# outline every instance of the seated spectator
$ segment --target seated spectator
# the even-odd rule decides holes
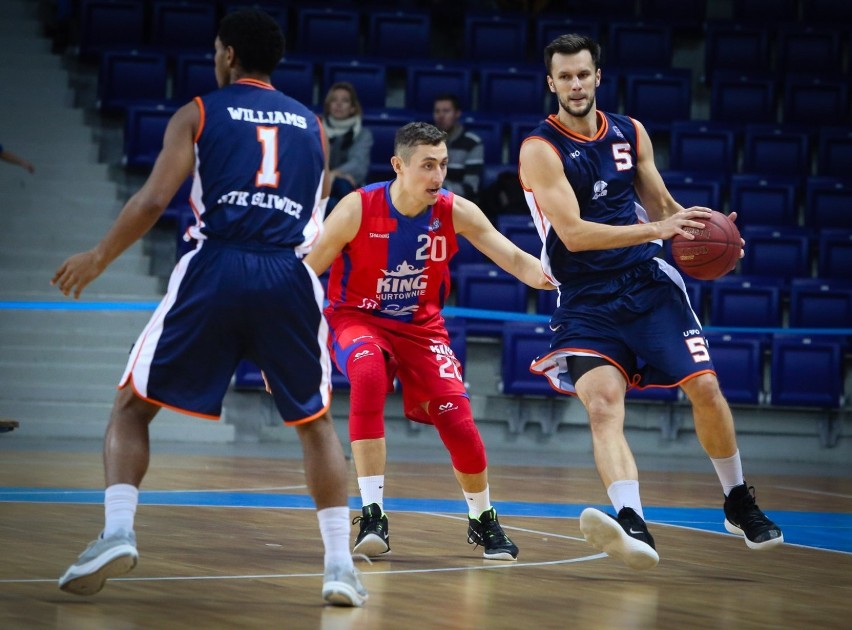
[[[338,82],[331,86],[324,100],[322,121],[330,147],[329,164],[332,180],[332,188],[326,212],[330,212],[339,200],[354,189],[364,185],[370,164],[370,153],[373,143],[373,136],[370,130],[362,125],[362,109],[355,87],[350,82]]]
[[[458,97],[453,94],[444,94],[436,97],[433,107],[433,116],[435,125],[447,134],[447,143],[449,162],[443,188],[474,201],[478,200],[484,161],[484,151],[482,140],[475,134],[466,130],[459,121],[462,113]]]

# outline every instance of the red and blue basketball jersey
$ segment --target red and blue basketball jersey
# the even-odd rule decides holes
[[[453,220],[453,193],[442,189],[437,202],[418,216],[410,217],[401,214],[393,205],[390,194],[390,182],[381,182],[359,189],[362,203],[362,218],[360,228],[354,239],[344,248],[331,267],[328,291],[329,306],[326,313],[357,312],[398,321],[425,325],[443,321],[440,312],[450,291],[449,261],[458,249]]]
[[[619,226],[647,222],[645,211],[638,203],[633,185],[639,148],[635,123],[630,117],[598,112],[599,127],[594,137],[585,137],[570,130],[559,121],[556,115],[551,115],[526,137],[539,138],[550,144],[563,162],[565,174],[578,200],[581,218],[586,221]],[[618,273],[659,254],[662,242],[656,241],[630,247],[574,252],[567,249],[538,207],[532,190],[525,188],[525,196],[532,215],[545,244],[545,272],[559,281],[563,292],[574,284],[586,282],[590,275]]]
[[[316,115],[305,106],[267,84],[254,80],[245,79],[195,99],[202,115],[196,139],[196,169],[190,198],[199,222],[189,230],[193,238],[297,248],[301,254],[318,238],[322,217],[316,215],[321,193],[324,159],[322,130]]]

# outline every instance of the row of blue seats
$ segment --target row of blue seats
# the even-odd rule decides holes
[[[843,397],[844,345],[834,337],[793,334],[775,334],[768,340],[748,335],[707,332],[706,336],[723,393],[732,404],[754,404],[767,403],[779,406],[802,406],[824,408],[839,408],[845,402]],[[545,355],[549,350],[550,332],[546,326],[523,323],[508,323],[503,326],[502,387],[504,393],[516,395],[556,395],[544,378],[528,372],[532,357]],[[663,389],[655,388],[628,392],[628,400],[656,400],[674,402],[680,398],[679,388]],[[769,369],[768,389],[764,380],[764,366],[768,363]]]
[[[738,404],[839,408],[844,404],[843,391],[844,352],[842,343],[833,337],[795,334],[776,334],[767,339],[750,335],[707,332],[706,336],[723,393],[731,403]],[[501,350],[501,391],[506,395],[558,396],[544,377],[530,373],[529,368],[532,359],[548,354],[551,334],[546,325],[521,322],[508,322],[500,325]],[[243,360],[237,368],[233,384],[240,389],[263,389],[264,385],[260,369],[249,360]],[[469,324],[450,317],[447,322],[451,346],[464,367]],[[633,390],[628,395],[628,400],[654,400],[674,402],[681,396],[678,388]],[[335,366],[332,375],[332,387],[346,389],[350,384]],[[768,384],[764,377],[767,363],[769,367]]]

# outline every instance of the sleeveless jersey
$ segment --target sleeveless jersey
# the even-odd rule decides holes
[[[633,185],[639,148],[635,123],[630,117],[598,112],[599,128],[593,138],[581,136],[561,124],[556,115],[551,115],[526,137],[543,139],[554,148],[562,160],[565,174],[578,200],[581,218],[587,221],[612,225],[629,225],[647,221],[647,214],[638,203]],[[591,277],[610,275],[629,268],[653,257],[661,250],[661,240],[629,247],[576,252],[569,252],[538,208],[532,190],[525,189],[525,197],[544,244],[543,260],[545,272],[558,281],[563,289],[585,282]]]
[[[356,236],[343,250],[333,263],[328,284],[329,313],[357,312],[404,322],[427,324],[443,320],[440,313],[450,290],[449,261],[458,249],[452,214],[454,194],[442,189],[435,204],[416,217],[406,217],[393,206],[390,195],[390,182],[380,182],[359,189],[362,203],[362,221]]]
[[[319,235],[322,218],[318,213],[324,166],[324,152],[321,128],[315,114],[299,102],[274,89],[271,85],[254,80],[245,79],[195,99],[201,114],[201,123],[195,140],[196,164],[190,199],[198,221],[188,232],[193,238],[222,240],[253,245],[296,248],[303,253]]]

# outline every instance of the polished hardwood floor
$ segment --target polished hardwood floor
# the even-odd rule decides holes
[[[588,628],[592,629],[709,628],[848,628],[852,606],[852,554],[848,551],[852,480],[846,475],[808,477],[774,474],[749,479],[758,487],[758,502],[796,538],[808,541],[807,528],[819,536],[822,516],[837,538],[824,549],[792,543],[770,552],[750,552],[741,539],[716,532],[722,517],[718,485],[712,474],[676,471],[642,472],[643,497],[662,562],[652,571],[636,572],[586,546],[578,529],[577,514],[587,504],[599,505],[607,499],[592,468],[491,465],[491,491],[503,524],[522,551],[517,563],[486,562],[467,540],[463,504],[447,463],[389,462],[386,509],[390,517],[392,554],[371,564],[358,561],[370,598],[363,610],[324,607],[320,598],[322,554],[315,514],[307,497],[299,459],[169,453],[154,454],[135,521],[141,562],[126,578],[111,580],[97,596],[82,599],[57,590],[56,579],[103,526],[101,455],[95,451],[17,449],[0,440],[0,625],[4,629],[70,628],[101,629],[172,628]],[[350,491],[354,507],[358,490],[352,473]]]

